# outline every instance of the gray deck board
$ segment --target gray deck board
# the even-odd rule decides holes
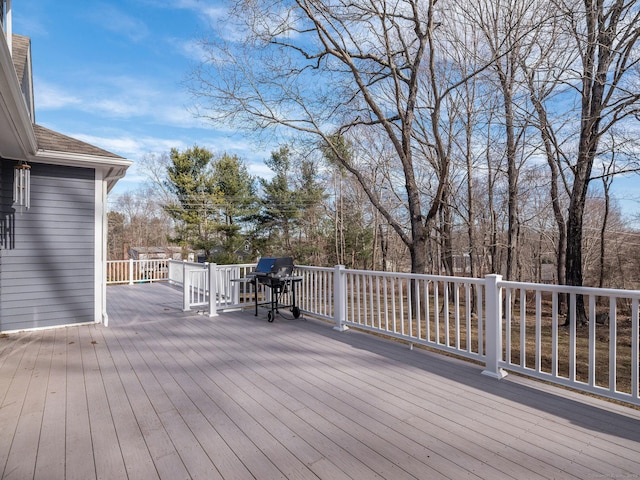
[[[91,329],[80,329],[81,333],[88,334],[80,339],[83,368],[83,372],[85,379],[86,394],[96,475],[99,478],[107,479],[112,478],[126,478],[126,469],[111,411],[98,360],[99,351],[104,348],[99,341],[100,335],[91,335],[95,332]]]
[[[26,388],[22,405],[17,418],[16,428],[11,447],[11,452],[19,452],[20,456],[13,454],[13,462],[8,462],[6,466],[7,478],[19,479],[33,477],[38,444],[32,441],[39,436],[47,384],[38,380],[39,377],[47,373],[51,357],[51,343],[42,341],[38,343],[34,364],[22,364],[23,372],[17,372],[16,380],[20,381]],[[31,376],[28,380],[24,374],[29,371],[31,366],[33,368]],[[27,354],[22,359],[27,360]],[[22,390],[23,386],[18,387]]]
[[[17,430],[20,420],[22,408],[27,399],[27,393],[35,367],[41,343],[39,336],[28,334],[28,340],[19,343],[22,348],[8,353],[9,357],[3,365],[3,370],[7,371],[7,375],[0,375],[4,395],[0,408],[0,458],[6,459],[3,466],[3,477],[10,478],[24,478],[33,467],[35,459],[29,457],[27,452],[26,461],[22,462],[22,455],[14,446],[14,440],[17,448],[20,444],[23,437],[22,433]]]
[[[66,415],[65,417],[67,381],[66,369],[67,333],[70,329],[55,329],[50,337],[53,346],[52,351],[51,363],[46,384],[46,397],[44,401],[44,408],[38,446],[38,451],[35,466],[34,478],[65,479],[65,442],[60,440],[65,437]]]
[[[109,332],[105,329],[97,329],[101,335],[97,341],[99,346],[96,350],[98,354],[98,363],[109,405],[110,411],[127,474],[131,478],[141,478],[150,479],[159,478],[158,474],[136,416],[130,403],[127,390],[122,378],[128,377],[127,372],[133,373],[123,351],[119,350],[119,344],[112,342],[108,345],[104,334]]]
[[[482,367],[355,331],[337,332],[328,323],[282,315],[272,324],[248,311],[222,314],[214,318],[181,311],[180,291],[164,284],[109,287],[108,292],[109,327],[91,325],[10,334],[0,338],[0,478],[26,479],[253,479],[537,479],[640,478],[640,411],[513,375],[499,382],[480,374]]]
[[[65,450],[66,454],[65,467],[66,478],[76,480],[95,477],[95,469],[93,443],[89,414],[86,379],[92,373],[85,370],[82,355],[81,342],[86,340],[87,329],[74,328],[68,329],[67,344],[67,399],[64,413],[66,418],[65,433]]]
[[[553,443],[552,435],[548,435],[546,430],[539,431],[540,439],[537,445],[528,440],[516,442],[512,440],[535,427],[536,417],[522,419],[529,413],[521,408],[504,411],[511,407],[506,405],[499,415],[507,413],[510,420],[507,424],[503,424],[496,414],[495,405],[487,405],[480,399],[469,400],[462,390],[456,388],[447,390],[446,386],[447,382],[440,382],[440,388],[433,392],[425,390],[424,378],[411,382],[402,373],[407,373],[406,366],[395,364],[375,373],[375,377],[368,377],[358,374],[352,377],[351,382],[360,386],[360,391],[378,390],[377,384],[388,384],[392,389],[380,396],[380,401],[392,403],[402,412],[410,412],[413,416],[403,430],[405,435],[417,426],[419,433],[431,429],[434,436],[438,430],[441,443],[447,450],[465,445],[464,451],[455,457],[459,462],[464,456],[464,452],[476,452],[475,457],[468,459],[470,466],[492,454],[492,466],[500,469],[500,473],[494,472],[494,475],[506,474],[518,477],[535,478],[549,470],[544,463],[532,461],[521,464],[522,454],[530,455],[532,448],[537,448],[537,456],[544,457],[546,461],[555,460],[555,468],[560,468],[563,462],[575,470],[574,459],[566,459],[555,454],[558,446]],[[591,468],[584,471],[583,475],[600,466],[601,460],[585,454],[586,460]],[[361,396],[356,404],[361,405],[367,400]],[[357,368],[358,372],[367,371],[363,368]],[[429,404],[428,410],[422,407]],[[520,467],[529,468],[527,472]],[[505,443],[504,439],[509,439],[509,443]],[[360,408],[358,414],[365,410]]]

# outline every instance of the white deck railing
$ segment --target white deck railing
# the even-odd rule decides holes
[[[504,354],[500,359],[500,366],[506,369],[585,391],[640,405],[639,394],[639,311],[640,291],[589,288],[497,281],[497,287],[502,291],[499,316],[503,321]],[[562,326],[565,317],[559,314],[560,299],[563,295],[568,301],[568,318],[578,319],[576,308],[578,297],[583,297],[587,321],[584,325],[574,320],[567,326]]]
[[[198,263],[169,260],[168,265],[168,279],[170,283],[181,286],[183,290],[183,310],[187,311],[193,308],[200,309],[206,309],[210,316],[215,316],[218,310],[235,309],[253,305],[254,301],[252,286],[247,282],[242,280],[255,268],[255,264],[222,265],[222,266],[210,263]],[[264,290],[260,288],[258,295],[265,295]],[[210,285],[214,286],[213,290]]]
[[[106,280],[108,285],[117,284],[150,283],[148,282],[165,281],[168,277],[168,259],[159,259],[137,260],[130,259],[128,260],[111,260],[106,262]]]
[[[386,335],[406,341],[412,347],[419,344],[475,360],[486,365],[482,373],[499,379],[511,371],[585,391],[639,405],[639,313],[640,291],[586,288],[503,281],[500,275],[490,275],[482,279],[351,270],[338,266],[331,268],[297,266],[295,274],[303,277],[297,293],[299,307],[303,313],[333,322],[339,331],[350,327]],[[219,266],[170,261],[169,266],[169,281],[183,285],[185,310],[201,308],[213,316],[221,309],[254,307],[252,285],[241,280],[254,268],[254,264]],[[583,298],[587,320],[584,325],[575,321],[564,327],[566,315],[575,320],[578,297]],[[260,302],[270,293],[261,289],[258,293]],[[566,307],[561,314],[561,299]]]

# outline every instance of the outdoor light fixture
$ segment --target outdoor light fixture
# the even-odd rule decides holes
[[[20,206],[30,209],[30,171],[31,167],[25,162],[21,162],[14,166],[14,191],[13,200],[15,206]]]

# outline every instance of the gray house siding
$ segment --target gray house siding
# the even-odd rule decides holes
[[[31,208],[27,211],[15,210],[12,205],[13,162],[3,160],[0,175],[0,331],[45,327],[95,321],[95,173],[94,169],[36,164],[31,164]]]

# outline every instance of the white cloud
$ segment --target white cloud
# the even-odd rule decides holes
[[[68,135],[122,156],[133,161],[124,178],[118,181],[117,185],[110,194],[111,201],[123,194],[136,191],[143,187],[149,180],[143,166],[143,159],[149,155],[160,155],[168,153],[172,148],[183,150],[191,147],[195,144],[208,149],[216,155],[224,153],[237,155],[245,161],[250,174],[262,178],[272,178],[273,172],[264,164],[264,160],[269,154],[269,149],[259,149],[249,141],[243,138],[210,130],[188,130],[183,137],[177,136],[167,137],[149,136],[137,136],[128,132],[112,130],[105,134],[92,134],[69,132],[63,132]],[[48,126],[55,130],[55,126]]]
[[[110,116],[119,117],[123,118],[124,117],[129,118],[144,115],[144,111],[139,104],[132,103],[125,98],[119,99],[107,98],[105,99],[96,99],[83,104],[83,110],[95,112],[96,110]]]
[[[133,119],[155,125],[173,126],[183,128],[194,128],[203,127],[204,122],[193,115],[186,106],[188,99],[187,94],[178,87],[163,89],[151,80],[117,76],[88,80],[79,85],[60,86],[37,78],[35,83],[36,111],[62,111],[67,110],[84,112],[97,118],[126,120]]]
[[[73,108],[77,108],[83,104],[81,98],[66,91],[53,84],[37,79],[36,83],[37,87],[35,94],[36,105],[38,109],[50,109]]]
[[[223,17],[226,13],[226,9],[218,7],[209,6],[205,6],[198,2],[196,10],[203,16],[210,21],[214,21],[219,19]]]
[[[203,46],[202,41],[196,39],[183,41],[177,39],[173,41],[175,45],[177,45],[178,52],[183,56],[188,59],[199,63],[207,61],[212,54]]]
[[[182,139],[173,139],[161,138],[150,136],[133,136],[129,134],[123,134],[115,133],[110,136],[89,135],[82,133],[69,133],[68,135],[77,139],[91,144],[134,161],[150,153],[162,153],[167,152],[172,148],[184,148]]]
[[[226,8],[209,4],[200,0],[144,0],[144,3],[157,8],[163,8],[189,10],[194,12],[201,17],[208,20],[216,20],[222,17],[227,12]]]
[[[130,40],[137,42],[145,38],[149,35],[149,30],[144,22],[127,14],[121,10],[110,4],[105,3],[95,7],[91,8],[90,12],[86,14],[86,18],[104,29],[125,37]]]
[[[254,166],[251,173],[261,175],[271,171],[262,163],[270,152],[263,150],[258,150],[255,145],[243,137],[233,136],[216,131],[203,129],[196,132],[189,130],[185,136],[162,137],[145,135],[137,136],[127,132],[111,130],[107,135],[65,132],[69,136],[96,146],[134,161],[138,160],[149,154],[159,154],[168,153],[173,147],[182,150],[191,147],[195,144],[208,149],[217,155],[224,153],[235,154]]]
[[[179,1],[170,2],[174,7],[191,10],[195,12],[202,17],[208,20],[217,20],[221,18],[226,14],[227,10],[225,7],[215,6],[199,0],[177,0]]]

